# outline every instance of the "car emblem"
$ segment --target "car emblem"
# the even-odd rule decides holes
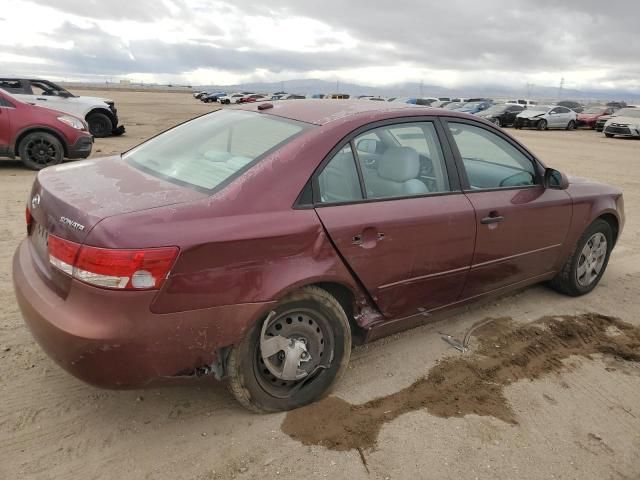
[[[41,198],[39,194],[37,194],[33,196],[31,200],[31,206],[33,210],[34,210],[40,206]]]
[[[78,222],[68,218],[64,216],[59,217],[59,222],[62,224],[79,231],[83,231],[85,229],[85,225],[81,224]]]

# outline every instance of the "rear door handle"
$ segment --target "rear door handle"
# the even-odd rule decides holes
[[[38,97],[37,96],[37,100],[46,101],[48,100],[46,98]]]
[[[498,223],[504,220],[504,217],[500,215],[495,211],[489,212],[489,216],[482,218],[480,222],[482,224],[491,224]]]

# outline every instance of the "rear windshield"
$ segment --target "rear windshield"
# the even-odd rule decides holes
[[[182,184],[209,191],[214,190],[225,182],[248,168],[263,155],[269,152],[306,128],[306,124],[257,113],[237,110],[220,110],[185,123],[155,137],[124,154],[123,158],[135,166],[154,175]]]

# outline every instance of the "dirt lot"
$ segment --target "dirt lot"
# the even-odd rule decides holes
[[[335,478],[580,479],[640,479],[640,333],[640,141],[607,138],[592,131],[512,131],[552,167],[620,186],[625,192],[627,224],[601,284],[592,294],[582,298],[565,298],[541,285],[452,317],[354,350],[349,371],[329,401],[295,414],[254,415],[240,408],[222,386],[210,383],[144,391],[107,392],[83,384],[59,369],[37,346],[21,320],[11,287],[10,258],[24,234],[24,206],[34,174],[9,161],[0,163],[1,230],[0,235],[0,473],[1,479],[95,479]],[[184,94],[119,92],[103,94],[114,97],[127,131],[123,137],[97,140],[93,157],[119,152],[172,125],[213,109]],[[486,317],[502,319],[478,330],[472,340],[472,352],[461,354],[442,341],[438,331],[461,337],[470,326]],[[481,394],[464,369],[491,373]],[[445,382],[454,370],[461,380],[453,387]],[[536,328],[542,332],[539,342],[531,340]],[[434,398],[438,389],[449,396]]]

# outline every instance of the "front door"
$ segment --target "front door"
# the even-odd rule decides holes
[[[572,212],[571,199],[565,191],[545,188],[542,184],[542,176],[535,160],[528,155],[505,136],[478,124],[459,121],[448,121],[448,125],[459,163],[467,178],[462,180],[465,191],[475,210],[477,230],[476,245],[471,269],[461,298],[469,298],[507,286],[545,275],[553,271],[567,234]]]
[[[470,201],[451,182],[434,124],[430,122],[415,122],[390,125],[370,130],[357,137],[333,156],[316,180],[316,212],[341,256],[371,295],[382,313],[389,318],[408,316],[455,302],[461,293],[471,262],[475,237],[475,217]]]

